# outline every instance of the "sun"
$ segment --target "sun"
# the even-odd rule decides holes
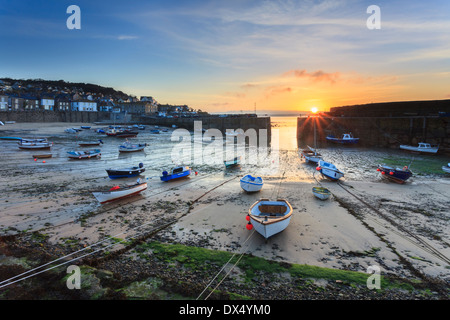
[[[317,107],[313,107],[312,109],[311,107],[311,112],[314,114],[318,112],[318,108]]]

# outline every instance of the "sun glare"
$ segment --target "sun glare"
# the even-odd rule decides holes
[[[314,114],[318,112],[318,108],[314,107],[312,109],[311,107],[311,112],[314,113]]]

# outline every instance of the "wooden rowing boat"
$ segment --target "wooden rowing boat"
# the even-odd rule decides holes
[[[270,201],[267,199],[262,199],[255,203],[250,207],[248,215],[250,219],[249,223],[254,227],[256,231],[262,235],[266,240],[270,237],[286,229],[290,222],[293,211],[292,207],[287,200],[281,199],[274,201]]]
[[[103,190],[91,191],[95,198],[102,204],[139,194],[141,192],[147,189],[147,182],[141,183],[139,179],[137,183],[133,185],[123,186],[124,187],[117,186],[113,187],[108,190]]]

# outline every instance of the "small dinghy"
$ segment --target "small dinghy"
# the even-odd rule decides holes
[[[81,147],[92,146],[97,146],[104,143],[103,142],[102,140],[98,140],[96,141],[80,142],[77,144]]]
[[[241,157],[239,156],[233,159],[229,160],[225,160],[224,163],[226,168],[229,168],[239,165],[241,161]]]
[[[106,169],[109,178],[114,179],[122,178],[133,177],[137,176],[144,172],[145,172],[145,168],[143,167],[143,163],[139,163],[139,166],[135,166],[130,168],[114,169]]]
[[[40,154],[36,155],[32,155],[33,158],[36,159],[47,158],[51,158],[52,156],[52,154]]]
[[[95,198],[102,204],[132,196],[137,194],[147,189],[147,182],[141,182],[139,178],[137,184],[122,187],[118,186],[113,187],[108,190],[91,191]]]
[[[306,149],[302,149],[300,153],[300,157],[305,159],[306,162],[310,162],[317,163],[321,160],[322,160],[322,155],[318,153],[317,152],[316,150],[308,146]]]
[[[274,201],[270,201],[267,199],[262,199],[251,206],[248,216],[249,218],[249,224],[253,226],[257,232],[261,234],[266,240],[270,237],[284,230],[289,225],[293,211],[291,206],[288,201],[281,199]]]
[[[180,166],[172,169],[170,173],[166,171],[162,172],[162,176],[160,177],[161,181],[167,182],[168,181],[174,180],[187,177],[191,174],[191,169],[187,166]]]
[[[442,166],[442,170],[448,173],[450,173],[450,164],[449,162],[446,166]]]
[[[321,187],[313,187],[312,190],[313,194],[319,199],[321,200],[325,200],[328,199],[331,194],[331,193],[327,188]]]
[[[247,192],[256,192],[260,191],[263,185],[263,179],[260,177],[254,177],[250,175],[246,175],[240,180],[240,184],[241,188]]]
[[[131,142],[127,141],[126,141],[121,145],[119,147],[119,152],[135,152],[144,150],[144,149],[147,145],[146,143],[142,144],[132,144]]]
[[[100,149],[94,149],[96,150],[82,151],[72,151],[66,152],[70,155],[68,157],[71,159],[76,159],[80,160],[83,159],[100,158],[101,156]]]
[[[335,165],[331,163],[320,160],[318,163],[318,167],[316,167],[316,170],[320,172],[323,176],[333,181],[337,181],[338,180],[344,176],[344,173],[337,169]]]
[[[382,177],[395,182],[401,184],[405,183],[413,174],[408,167],[409,166],[404,166],[402,169],[398,168],[391,167],[386,165],[379,165],[377,169],[377,171],[381,173]]]
[[[21,140],[18,144],[20,149],[32,150],[35,149],[49,149],[51,148],[53,144],[52,142],[48,142],[46,138],[38,138],[36,139],[21,139]]]

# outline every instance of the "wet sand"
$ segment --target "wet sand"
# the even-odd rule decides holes
[[[169,224],[156,234],[160,240],[240,253],[244,252],[272,260],[365,272],[370,265],[379,265],[382,273],[411,278],[416,276],[415,271],[449,282],[450,236],[449,219],[450,177],[443,174],[420,174],[413,176],[404,186],[382,180],[375,168],[378,160],[393,157],[405,157],[398,151],[331,147],[321,150],[323,155],[346,173],[340,184],[328,181],[319,176],[314,166],[301,160],[296,150],[281,147],[279,162],[269,162],[265,166],[245,165],[227,171],[223,166],[193,166],[194,173],[187,179],[166,183],[159,181],[160,173],[175,164],[169,154],[174,142],[170,142],[171,130],[153,135],[147,128],[131,141],[150,144],[145,151],[126,155],[119,154],[118,147],[124,140],[94,133],[96,126],[76,134],[64,133],[65,128],[86,125],[73,123],[16,123],[0,127],[0,136],[47,137],[54,142],[53,158],[34,161],[32,155],[37,152],[20,150],[14,140],[0,140],[0,162],[2,193],[0,197],[0,236],[37,231],[47,235],[49,243],[60,244],[76,238],[82,245],[89,246],[108,237],[124,239],[152,232],[156,225]],[[290,225],[282,232],[272,237],[266,242],[262,236],[246,229],[246,215],[251,205],[261,198],[284,198],[290,202],[294,210]],[[139,195],[101,206],[89,191],[93,189],[135,182],[135,178],[112,180],[106,174],[106,168],[135,166],[142,161],[147,171],[140,177],[148,181],[148,189]],[[67,151],[78,149],[77,141],[103,139],[101,159],[75,161],[67,159]],[[247,174],[263,176],[264,185],[260,193],[247,194],[240,188],[239,178]],[[331,198],[325,201],[317,200],[311,192],[312,187],[321,184],[332,192]],[[444,165],[450,159],[439,155]]]

